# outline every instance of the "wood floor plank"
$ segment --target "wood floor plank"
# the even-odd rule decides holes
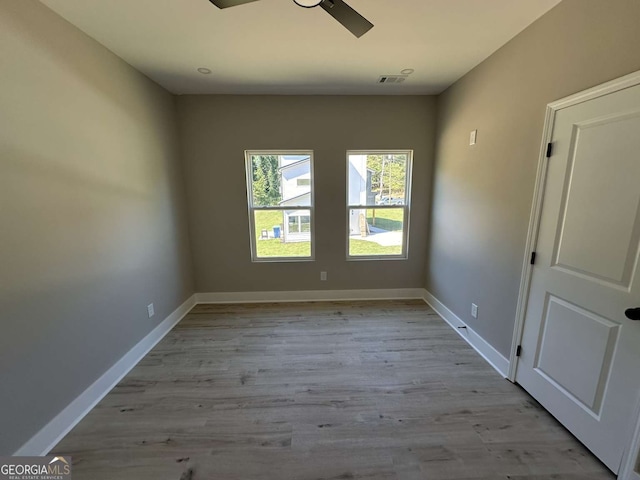
[[[615,477],[524,391],[500,377],[422,301],[378,301],[196,306],[67,436],[53,452],[73,456],[74,479],[167,480],[315,480],[362,479],[393,480],[610,480]]]

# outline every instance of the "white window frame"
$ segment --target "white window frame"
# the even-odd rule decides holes
[[[308,262],[315,261],[315,204],[314,181],[315,177],[314,170],[314,156],[312,150],[245,150],[245,169],[247,193],[247,202],[249,222],[249,227],[251,251],[251,260],[256,263],[291,262]],[[257,233],[255,229],[255,211],[282,211],[291,210],[293,207],[253,207],[253,186],[251,157],[257,155],[272,155],[276,156],[291,155],[309,155],[310,159],[310,206],[294,207],[298,210],[309,210],[310,214],[310,256],[306,257],[257,257]],[[285,227],[283,223],[282,227],[283,231]]]
[[[348,150],[346,153],[346,260],[351,261],[408,260],[409,242],[410,212],[413,157],[413,149],[377,150],[373,150]],[[349,159],[350,155],[388,155],[391,154],[407,154],[407,161],[405,177],[405,205],[351,205],[349,202]],[[403,245],[402,252],[397,255],[350,255],[349,251],[350,241],[350,211],[356,209],[395,209],[404,208],[403,225]]]

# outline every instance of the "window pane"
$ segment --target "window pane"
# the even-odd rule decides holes
[[[256,235],[256,250],[258,258],[295,257],[311,257],[310,210],[277,210],[275,211],[254,211]]]
[[[392,208],[378,209],[374,208],[366,209],[350,208],[349,213],[349,256],[372,256],[401,255],[403,251],[404,208]]]
[[[252,207],[266,206],[272,207],[287,206],[311,206],[311,160],[310,155],[268,155],[250,155],[250,161],[251,167]]]
[[[406,193],[406,178],[408,157],[406,153],[400,154],[349,154],[349,176],[348,180],[349,196],[349,205],[403,205],[407,204]]]

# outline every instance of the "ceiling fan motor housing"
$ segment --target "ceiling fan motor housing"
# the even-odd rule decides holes
[[[306,8],[311,8],[316,7],[321,4],[324,0],[293,0],[297,5]]]

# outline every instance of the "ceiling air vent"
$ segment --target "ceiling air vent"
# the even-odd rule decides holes
[[[405,81],[407,77],[407,75],[383,75],[378,79],[378,83],[385,84],[392,84],[392,83],[396,84],[401,83]]]

